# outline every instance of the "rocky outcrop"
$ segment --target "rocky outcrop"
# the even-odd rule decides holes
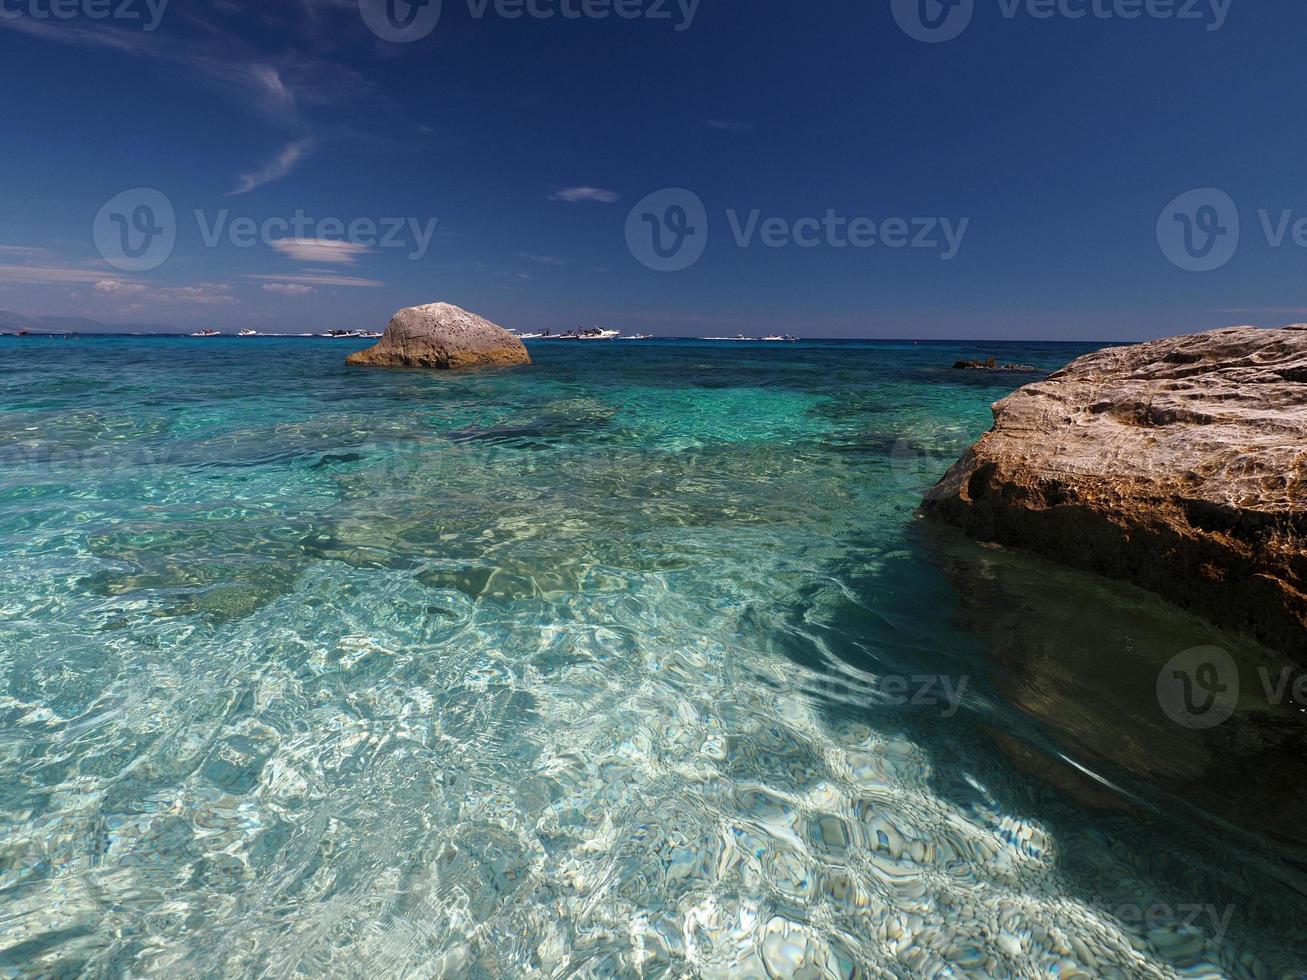
[[[375,346],[350,355],[346,360],[350,365],[408,367],[446,369],[529,364],[530,358],[522,341],[506,330],[474,314],[447,303],[436,303],[400,310],[391,320],[382,338]]]
[[[1307,324],[1275,330],[1239,327],[1101,351],[1082,357],[1047,379],[1024,387],[994,406],[995,425],[928,494],[922,508],[927,517],[953,524],[981,539],[1029,550],[1080,568],[1140,585],[1221,625],[1247,633],[1303,662],[1307,660]]]

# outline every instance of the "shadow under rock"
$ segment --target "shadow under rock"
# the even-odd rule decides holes
[[[1271,843],[1278,858],[1307,869],[1307,828],[1301,823],[1307,778],[1307,729],[1301,707],[1291,701],[1295,668],[1285,657],[1203,622],[1145,591],[1016,552],[979,545],[948,528],[921,527],[928,551],[960,593],[959,624],[985,642],[989,681],[1004,703],[1035,723],[1067,765],[1050,757],[1042,764],[1026,750],[999,743],[1019,767],[1041,769],[1066,787],[1076,766],[1118,782],[1142,798],[1165,797],[1164,809],[1186,809],[1214,820],[1223,836],[1238,835]],[[1238,699],[1228,720],[1216,724],[1180,710],[1164,694],[1177,657],[1193,651],[1223,651],[1236,671]]]
[[[1038,822],[1059,845],[1052,856],[1067,887],[1109,917],[1150,896],[1180,896],[1207,909],[1230,909],[1235,927],[1293,946],[1307,913],[1307,838],[1300,821],[1307,762],[1297,713],[1244,703],[1229,724],[1209,732],[1189,730],[1169,720],[1157,703],[1157,672],[1177,651],[1223,642],[1243,666],[1253,667],[1267,654],[1175,610],[1149,594],[1016,554],[998,552],[921,524],[908,530],[909,549],[878,561],[831,569],[831,587],[798,597],[790,609],[748,610],[741,620],[742,642],[762,645],[803,668],[795,683],[832,724],[853,721],[904,736],[931,757],[931,790],[965,812]],[[886,677],[935,673],[969,682],[956,712],[884,696]]]

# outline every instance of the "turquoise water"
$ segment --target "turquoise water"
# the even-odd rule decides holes
[[[1307,960],[1300,796],[1294,771],[1273,770],[1265,799],[1217,780],[1186,752],[1213,752],[1144,703],[1158,663],[1198,641],[1233,642],[1139,595],[931,532],[912,518],[921,494],[990,422],[989,404],[1030,377],[949,371],[956,358],[986,356],[1056,368],[1086,348],[1052,345],[646,343],[534,347],[530,369],[455,375],[344,368],[352,343],[312,340],[0,339],[0,897],[0,976],[1299,976]]]

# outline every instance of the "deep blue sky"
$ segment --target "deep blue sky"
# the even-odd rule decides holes
[[[948,43],[922,44],[898,28],[889,1],[796,4],[790,0],[702,0],[687,30],[674,2],[671,20],[506,19],[471,16],[467,0],[446,0],[437,28],[417,44],[385,43],[366,28],[357,0],[267,0],[258,4],[171,2],[153,33],[130,21],[42,17],[49,0],[2,0],[0,63],[5,92],[0,180],[0,309],[31,313],[291,332],[382,326],[397,307],[445,299],[519,329],[599,324],[665,334],[791,333],[812,336],[1130,340],[1244,322],[1273,325],[1307,318],[1307,247],[1266,242],[1257,209],[1307,218],[1307,152],[1301,48],[1307,9],[1299,0],[1233,0],[1218,31],[1209,0],[1195,5],[1205,20],[1004,16],[1004,0],[977,0],[969,27]],[[968,218],[957,256],[942,262],[939,249],[738,246],[725,213],[757,210],[762,217]],[[311,241],[205,246],[193,210],[218,217],[377,219],[439,220],[430,249],[341,247]],[[1214,272],[1186,272],[1167,260],[1155,233],[1160,213],[1174,197],[1199,186],[1223,189],[1237,202],[1243,233],[1235,256]],[[634,258],[624,235],[629,211],[645,195],[666,187],[690,188],[707,206],[709,237],[703,258],[683,272],[653,272]],[[137,186],[161,190],[177,210],[177,246],[166,263],[142,273],[113,268],[98,253],[92,225],[106,201]],[[303,238],[345,238],[329,226],[312,228]]]

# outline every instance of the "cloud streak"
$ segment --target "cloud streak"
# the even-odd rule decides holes
[[[92,29],[77,23],[53,23],[25,17],[11,19],[0,17],[0,28],[9,28],[39,39],[69,46],[107,49],[164,66],[170,78],[181,76],[224,97],[243,110],[253,112],[285,131],[288,142],[263,166],[241,174],[229,196],[241,195],[285,176],[314,149],[323,127],[311,119],[315,110],[332,112],[326,123],[336,129],[342,104],[376,96],[376,89],[365,77],[347,66],[294,51],[269,52],[258,49],[216,24],[207,23],[195,10],[186,14],[194,30],[190,37],[166,37],[98,24]]]
[[[358,257],[370,251],[368,246],[347,241],[331,239],[286,238],[272,241],[268,244],[280,253],[299,262],[337,264],[354,264]]]
[[[93,285],[106,280],[105,270],[79,267],[0,264],[0,282],[23,284],[86,284]]]
[[[587,186],[578,186],[560,190],[551,195],[550,200],[568,203],[593,202],[606,203],[610,204],[618,201],[620,197],[617,193],[609,190]]]
[[[290,275],[246,275],[245,279],[257,282],[269,282],[310,286],[361,288],[381,287],[385,283],[375,280],[322,273],[302,273]]]
[[[314,144],[310,137],[291,142],[286,146],[271,160],[258,170],[240,175],[237,187],[228,194],[229,197],[242,195],[285,176],[303,159],[310,153]]]
[[[720,131],[734,133],[742,133],[747,132],[753,129],[753,125],[746,122],[714,119],[705,120],[705,125],[709,128]]]
[[[127,309],[131,311],[142,311],[151,305],[170,304],[209,306],[234,305],[240,301],[231,294],[232,286],[224,283],[203,283],[193,286],[151,287],[141,283],[120,280],[106,279],[95,284],[94,291],[99,296],[121,299],[128,302]]]

